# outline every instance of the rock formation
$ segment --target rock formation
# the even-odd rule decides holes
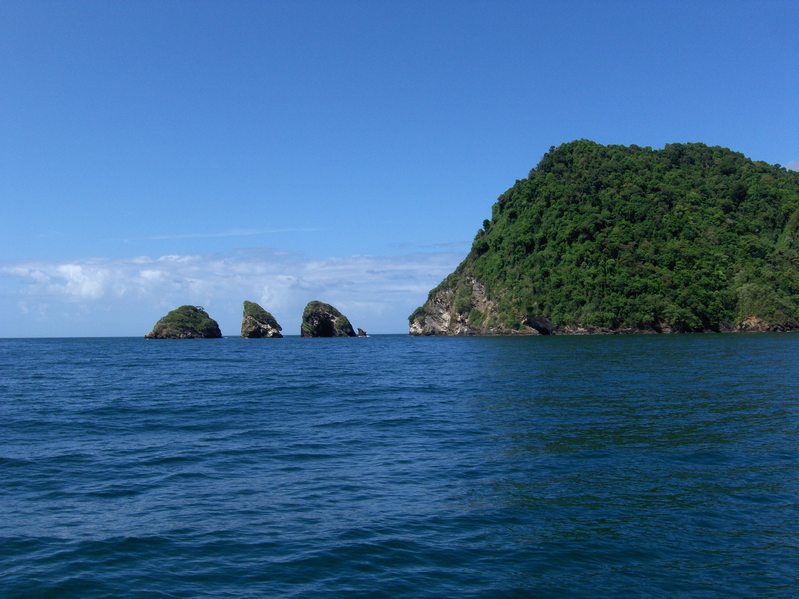
[[[781,325],[768,322],[758,316],[750,315],[745,318],[737,325],[736,330],[738,332],[784,332],[792,329],[792,327],[788,327]]]
[[[244,300],[243,305],[243,317],[241,329],[241,336],[245,338],[283,338],[281,332],[282,328],[271,314],[256,303]]]
[[[664,149],[598,144],[585,139],[550,148],[538,165],[498,198],[462,263],[428,294],[427,301],[408,317],[411,335],[510,335],[768,331],[799,330],[799,173],[750,159],[728,149],[696,143],[666,145]]]
[[[222,336],[217,322],[208,315],[203,308],[198,306],[184,305],[171,311],[156,323],[151,331],[144,336],[150,339],[183,339],[206,338],[218,338]]]
[[[345,336],[354,337],[356,334],[349,320],[334,307],[328,304],[317,301],[312,301],[307,304],[304,310],[302,318],[301,331],[301,337],[340,337]]]

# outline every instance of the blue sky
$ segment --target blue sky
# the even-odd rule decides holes
[[[531,169],[550,146],[577,138],[660,147],[669,142],[697,141],[730,147],[755,159],[799,168],[799,2],[722,2],[192,2],[4,1],[0,2],[0,336],[143,335],[165,311],[183,303],[204,305],[227,334],[238,334],[242,299],[262,302],[291,334],[298,332],[302,307],[311,298],[334,302],[358,325],[374,333],[407,332],[406,317],[462,258],[496,197]]]

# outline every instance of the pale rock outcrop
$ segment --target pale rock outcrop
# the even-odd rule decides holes
[[[241,329],[241,336],[245,338],[282,338],[282,328],[271,314],[256,303],[248,301],[244,301],[243,306],[243,317]]]

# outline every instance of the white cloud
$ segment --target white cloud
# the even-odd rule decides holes
[[[166,275],[165,271],[154,269],[143,269],[138,273],[139,278],[142,282],[157,281],[163,280]]]
[[[109,272],[105,267],[98,267],[91,264],[62,263],[60,264],[38,264],[9,266],[0,268],[0,273],[14,276],[29,280],[30,287],[42,291],[49,295],[59,295],[66,299],[74,300],[91,299],[98,299],[105,294],[105,282],[108,278]]]
[[[250,250],[221,255],[201,256],[168,255],[156,257],[139,256],[126,259],[95,259],[65,262],[30,262],[0,266],[0,286],[6,288],[0,308],[0,336],[51,335],[142,335],[168,310],[183,304],[203,305],[219,322],[224,334],[236,335],[240,326],[241,302],[245,299],[257,301],[274,313],[288,334],[297,334],[303,306],[313,298],[331,302],[348,315],[355,325],[374,332],[407,332],[407,315],[425,300],[427,292],[452,270],[463,256],[452,253],[420,253],[392,256],[353,256],[311,260],[283,252],[264,250]]]
[[[89,265],[73,264],[63,264],[57,266],[55,280],[52,284],[54,290],[59,291],[74,299],[100,299],[105,293],[106,283],[110,274],[107,268]]]

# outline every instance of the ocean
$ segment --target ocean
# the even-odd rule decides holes
[[[796,596],[799,590],[799,334],[492,338],[421,338],[385,335],[370,338],[152,341],[132,338],[0,340],[0,596],[5,597],[643,597],[743,597]]]

